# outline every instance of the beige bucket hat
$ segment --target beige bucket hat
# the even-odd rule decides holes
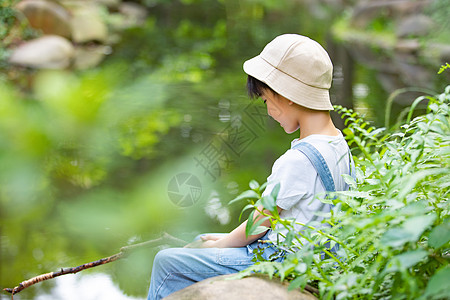
[[[333,110],[329,95],[329,88],[331,87],[333,67],[331,60],[327,53],[321,45],[315,41],[307,37],[296,34],[284,34],[277,37],[268,44],[259,55],[246,61],[243,66],[244,71],[249,75],[265,83],[276,92],[288,99],[298,104],[311,109],[320,110]]]

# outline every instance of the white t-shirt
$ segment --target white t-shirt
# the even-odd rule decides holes
[[[282,210],[279,216],[284,219],[294,218],[299,222],[306,224],[314,217],[316,211],[329,212],[331,206],[325,205],[317,198],[319,197],[323,198],[326,191],[315,168],[306,156],[298,150],[292,148],[298,143],[303,142],[307,142],[315,147],[324,158],[332,175],[336,191],[348,190],[348,186],[341,175],[344,174],[350,174],[349,169],[349,148],[341,132],[337,136],[311,135],[301,140],[296,139],[291,142],[291,149],[287,150],[283,155],[276,160],[273,166],[271,175],[267,178],[268,184],[262,196],[269,194],[277,183],[280,183],[280,190],[277,198],[276,203]],[[277,242],[277,234],[271,231],[268,237],[271,241]],[[301,230],[302,225],[296,225],[296,230]]]

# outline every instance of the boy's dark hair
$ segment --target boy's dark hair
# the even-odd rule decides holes
[[[269,90],[274,93],[276,94],[276,92],[265,83],[249,75],[248,74],[247,83],[247,91],[248,95],[251,99],[255,99],[256,98],[261,97],[262,94],[264,90]]]

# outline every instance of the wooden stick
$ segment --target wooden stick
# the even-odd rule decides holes
[[[318,289],[307,284],[304,289],[309,292],[316,295],[320,295],[320,291]]]
[[[134,250],[145,247],[151,248],[160,245],[164,245],[177,246],[182,247],[188,243],[180,239],[174,237],[169,234],[164,232],[159,238],[136,244],[122,247],[119,253],[113,255],[102,259],[84,264],[76,267],[68,268],[62,268],[58,271],[39,275],[27,280],[23,281],[17,286],[13,288],[4,288],[3,290],[12,294],[13,295],[18,293],[24,289],[39,282],[55,278],[56,277],[67,274],[74,274],[86,269],[92,268],[101,265],[112,262],[124,257]]]

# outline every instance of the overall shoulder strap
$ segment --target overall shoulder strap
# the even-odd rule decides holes
[[[293,147],[302,152],[310,161],[315,168],[318,173],[322,183],[325,188],[327,192],[335,192],[335,186],[333,178],[324,158],[316,148],[310,144],[306,142],[301,142]]]
[[[333,179],[331,173],[325,160],[318,150],[312,145],[306,142],[301,142],[293,147],[302,152],[311,162],[317,171],[324,187],[327,192],[335,192],[335,187]],[[355,168],[353,160],[349,149],[349,168],[350,174],[355,180]],[[339,248],[339,244],[335,244],[330,250],[335,254]],[[310,221],[311,222],[315,222],[319,218],[316,213]],[[321,259],[325,259],[326,255],[323,251],[320,255]],[[319,210],[321,210],[326,205],[323,202]],[[334,207],[331,204],[330,207]]]

